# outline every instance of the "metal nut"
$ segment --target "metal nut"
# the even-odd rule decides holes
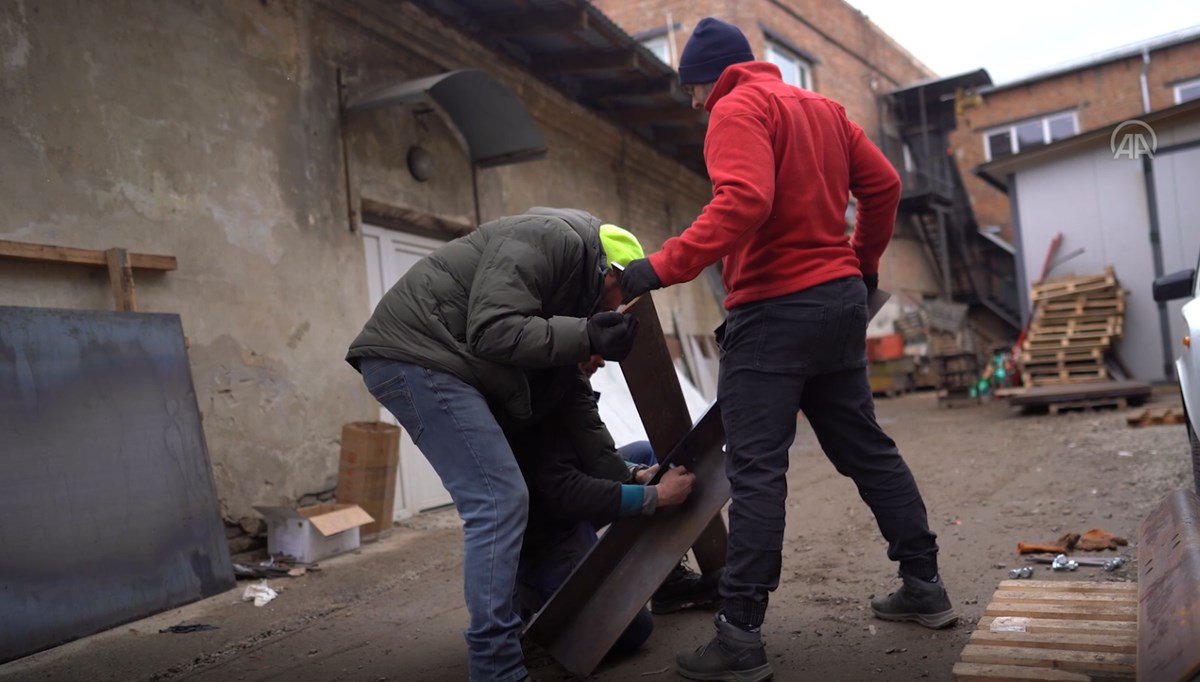
[[[1011,579],[1028,579],[1032,577],[1034,567],[1028,566],[1020,568],[1010,570],[1009,575]]]
[[[1057,555],[1051,565],[1052,570],[1057,571],[1076,571],[1079,565],[1077,561],[1071,560],[1064,554]]]

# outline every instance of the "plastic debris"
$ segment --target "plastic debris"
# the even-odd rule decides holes
[[[247,586],[242,597],[243,601],[253,600],[256,607],[262,607],[274,599],[278,596],[278,592],[269,586],[265,579],[261,583]]]
[[[1023,633],[1027,631],[1030,619],[1026,617],[1020,617],[1002,616],[994,618],[989,627],[990,631],[994,633],[1001,632],[1010,632]]]

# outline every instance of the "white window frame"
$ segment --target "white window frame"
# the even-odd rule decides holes
[[[1071,110],[1033,118],[1025,119],[1001,126],[985,130],[982,135],[984,144],[985,157],[986,161],[993,161],[993,156],[990,143],[990,137],[999,133],[1008,133],[1013,147],[1012,155],[1020,153],[1020,144],[1016,129],[1040,119],[1042,126],[1042,134],[1043,144],[1049,144],[1058,140],[1052,140],[1050,136],[1050,121],[1070,117],[1074,131],[1071,136],[1078,135],[1079,129],[1078,114],[1076,110]]]
[[[1180,104],[1186,101],[1191,101],[1196,99],[1200,99],[1200,77],[1181,82],[1175,84],[1173,89],[1174,95],[1174,100],[1175,104]],[[1186,100],[1182,98],[1182,90],[1196,88],[1198,94]]]
[[[764,61],[774,63],[783,72],[785,67],[774,60],[773,57],[792,63],[794,77],[800,87],[807,90],[812,90],[812,64],[789,48],[768,39],[764,56]],[[789,83],[788,74],[784,73],[783,80]]]
[[[664,63],[673,67],[670,43],[667,35],[663,35],[641,41],[641,45],[649,50]]]

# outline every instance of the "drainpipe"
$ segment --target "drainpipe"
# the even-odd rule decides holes
[[[1139,78],[1143,103],[1144,113],[1150,113],[1151,109],[1148,86],[1147,74],[1150,62],[1150,59],[1148,47],[1143,47],[1142,55],[1143,63],[1140,72]]]
[[[677,48],[672,13],[669,9],[666,13],[666,19],[669,57],[670,63],[667,65],[674,67],[677,62]]]

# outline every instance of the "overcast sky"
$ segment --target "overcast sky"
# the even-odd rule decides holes
[[[1002,83],[1146,39],[1200,25],[1200,2],[1193,0],[1012,0],[984,2],[975,0],[847,0],[941,77],[986,67],[994,83]]]

